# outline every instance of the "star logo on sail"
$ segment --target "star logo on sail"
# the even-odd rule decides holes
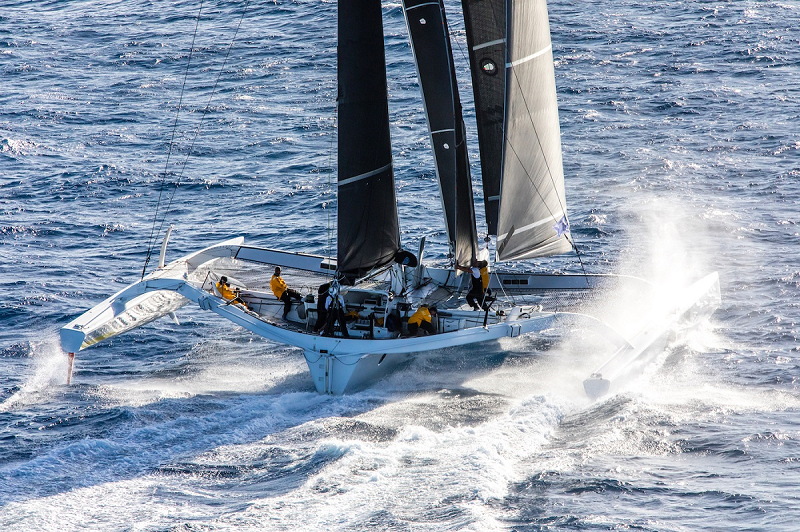
[[[561,237],[565,234],[570,232],[570,228],[569,223],[565,214],[556,224],[551,227],[557,232],[557,237]]]

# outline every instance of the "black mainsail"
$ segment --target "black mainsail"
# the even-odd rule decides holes
[[[391,261],[400,246],[400,241],[391,151],[382,16],[380,0],[339,0],[338,7],[338,222],[337,256],[338,270],[350,280]]]
[[[505,77],[504,72],[506,39],[505,0],[462,0],[476,112],[485,210],[488,233],[497,236],[497,225],[500,191],[503,145],[503,133],[505,86]]]
[[[505,70],[506,95],[505,106],[503,165],[498,222],[497,256],[499,260],[517,260],[563,253],[571,250],[571,243],[565,233],[568,229],[567,222],[560,134],[551,43],[546,0],[506,0],[507,40]]]
[[[471,179],[466,143],[465,131],[448,28],[442,0],[404,0],[403,5],[415,60],[430,134],[450,245],[457,263],[468,265],[477,252],[477,237]]]

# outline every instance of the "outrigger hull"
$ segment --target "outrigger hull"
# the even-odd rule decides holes
[[[675,298],[674,302],[661,309],[657,309],[644,319],[642,327],[626,342],[618,348],[610,358],[584,381],[584,389],[589,397],[596,399],[611,392],[612,384],[618,384],[637,374],[665,349],[674,335],[693,327],[708,319],[721,303],[719,278],[716,272],[697,281]]]

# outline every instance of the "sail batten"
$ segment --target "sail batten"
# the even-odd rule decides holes
[[[393,168],[391,164],[388,164],[381,167],[363,174],[355,176],[348,178],[343,178],[339,180],[338,185],[340,187],[356,181],[368,178],[382,173]]]
[[[525,226],[518,228],[514,229],[514,234],[518,234],[523,232],[528,231],[537,227],[545,224],[550,223],[554,224],[564,216],[564,212],[560,212],[549,216],[545,218],[534,222]],[[498,236],[498,240],[503,241],[508,237],[509,233],[505,233]]]
[[[471,50],[475,51],[495,45],[500,44],[505,44],[506,40],[505,38],[501,38],[503,39],[498,39],[480,44],[472,46]]]
[[[548,52],[552,52],[552,45],[548,45],[547,47],[541,50],[530,55],[514,61],[510,63],[506,63],[507,68],[516,66],[536,58]]]
[[[382,16],[380,0],[340,0],[338,4],[338,116],[338,217],[337,262],[340,273],[350,280],[391,261],[400,247],[400,240],[391,151]]]

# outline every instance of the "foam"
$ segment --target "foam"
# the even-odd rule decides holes
[[[68,364],[67,355],[61,350],[57,335],[50,330],[42,334],[43,340],[39,342],[29,342],[29,356],[32,362],[29,374],[20,389],[0,403],[0,412],[18,410],[32,405],[50,402],[57,393],[55,387],[66,383]]]

